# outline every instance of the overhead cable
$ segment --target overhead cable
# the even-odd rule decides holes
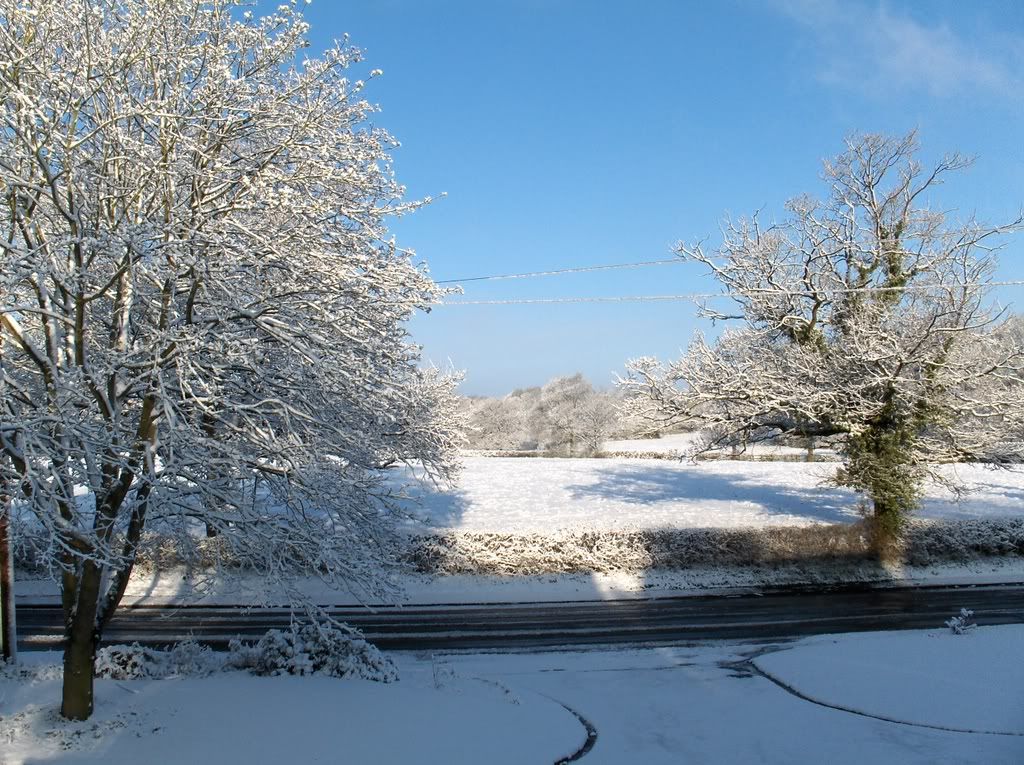
[[[439,280],[435,283],[444,284],[461,283],[479,281],[517,279],[606,270],[642,267],[680,263],[685,262],[680,258],[675,258],[638,262],[576,267],[553,270],[510,274],[479,276],[457,279]]]
[[[771,288],[752,289],[747,293],[724,292],[712,293],[692,293],[669,295],[598,296],[477,300],[462,300],[442,302],[441,306],[478,305],[553,304],[586,303],[666,302],[681,301],[689,301],[769,295],[814,297],[816,293],[806,290],[790,290]],[[1017,287],[1024,286],[1024,280],[1013,280],[996,282],[975,282],[953,285],[931,284],[908,285],[896,287],[856,287],[835,289],[823,288],[819,292],[830,294],[871,293],[900,291],[905,292],[917,292],[941,289],[957,289],[971,287]]]

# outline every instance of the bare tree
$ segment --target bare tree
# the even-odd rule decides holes
[[[212,529],[226,558],[260,569],[272,584],[310,569],[334,585],[376,587],[391,531],[382,468],[395,460],[417,460],[442,479],[453,470],[456,445],[452,379],[417,369],[418,351],[408,340],[403,321],[438,298],[438,288],[386,235],[387,218],[411,210],[389,168],[390,135],[366,122],[372,109],[348,74],[360,52],[341,44],[318,59],[296,59],[306,45],[307,23],[287,4],[263,19],[236,13],[235,3],[216,0],[0,1],[0,194],[4,228],[0,246],[0,486],[9,486],[31,527],[46,537],[61,587],[67,638],[62,713],[77,720],[90,717],[95,646],[125,591],[146,528],[170,536],[187,553]]]
[[[797,197],[788,203],[788,219],[766,227],[756,218],[727,223],[718,252],[681,245],[677,252],[706,266],[735,306],[734,312],[702,306],[704,317],[739,323],[711,344],[698,335],[683,358],[666,367],[649,358],[630,362],[626,385],[634,412],[669,425],[704,425],[711,431],[703,448],[755,442],[785,434],[834,437],[845,461],[836,480],[867,494],[881,547],[897,537],[918,500],[923,479],[935,462],[968,459],[1019,460],[1023,443],[1001,436],[1021,420],[1024,404],[1015,387],[1022,379],[1022,346],[988,331],[997,319],[985,304],[999,236],[1018,228],[1020,219],[1003,226],[988,226],[971,219],[959,223],[926,205],[928,194],[949,175],[970,163],[954,153],[927,170],[916,160],[917,138],[912,134],[899,138],[874,135],[852,136],[844,153],[823,166],[828,198]]]
[[[582,445],[582,437],[581,428],[585,411],[594,393],[592,386],[580,373],[572,376],[554,378],[543,386],[538,404],[538,414],[541,420],[546,448],[550,450],[565,449],[568,456],[575,456]]]

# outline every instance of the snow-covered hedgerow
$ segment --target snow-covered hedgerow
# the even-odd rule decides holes
[[[673,450],[666,451],[646,450],[600,450],[586,456],[599,459],[613,459],[617,458],[677,461],[692,459],[698,461],[725,460],[759,462],[807,462],[806,455],[802,453],[770,453],[744,452],[737,455],[727,452],[711,452],[692,455],[685,452]],[[466,456],[501,458],[564,458],[570,456],[563,453],[538,450],[463,450]],[[815,454],[814,462],[836,462],[839,458],[833,453],[825,452]]]
[[[680,569],[711,565],[744,566],[822,560],[866,560],[872,556],[867,529],[863,524],[818,524],[799,527],[771,527],[633,530],[586,530],[528,534],[452,531],[410,537],[402,554],[404,562],[422,573],[515,575]],[[902,562],[918,566],[947,562],[964,562],[992,556],[1024,556],[1024,517],[933,521],[918,519],[909,523],[902,541]],[[240,565],[218,538],[198,540],[185,551],[171,540],[152,536],[140,551],[137,568],[147,571],[186,566],[198,572],[232,569]],[[34,553],[36,545],[24,534],[15,549],[15,566],[26,572],[45,573],[45,558]]]
[[[708,565],[748,565],[797,560],[840,558],[865,558],[870,554],[864,526],[839,524],[825,526],[730,529],[667,529],[622,531],[596,530],[550,534],[511,534],[456,532],[416,537],[409,546],[408,559],[420,572],[440,574],[486,574],[499,575],[659,570]]]
[[[421,573],[444,574],[481,574],[504,575],[555,573],[600,572],[618,570],[643,570],[651,567],[651,559],[645,548],[640,532],[595,531],[561,532],[554,534],[512,534],[451,531],[439,534],[418,536],[410,540],[405,559]]]
[[[231,666],[247,670],[259,675],[322,675],[341,678],[354,677],[381,682],[391,682],[398,679],[397,670],[392,662],[374,646],[363,639],[361,633],[351,627],[343,629],[333,625],[320,623],[293,624],[287,631],[269,630],[255,645],[247,645],[238,640],[231,641],[229,661]]]
[[[1024,518],[1005,518],[1001,519],[972,519],[952,521],[930,521],[918,520],[910,523],[904,547],[904,561],[912,565],[927,565],[934,562],[972,560],[985,557],[1015,555],[1024,556]]]
[[[617,458],[666,460],[677,461],[688,459],[699,461],[723,460],[736,461],[761,462],[807,462],[806,454],[798,453],[792,454],[745,452],[735,455],[728,452],[710,452],[692,455],[676,451],[658,452],[660,451],[617,450],[615,451],[600,451],[591,456],[598,458],[608,459]],[[834,462],[839,461],[835,454],[826,452],[815,454],[814,462]]]
[[[182,566],[205,571],[221,568],[235,568],[243,566],[244,562],[232,548],[229,540],[223,537],[185,537],[160,533],[148,532],[142,535],[137,551],[134,570],[145,573],[165,568]],[[53,540],[42,529],[19,525],[14,532],[12,550],[15,568],[26,573],[57,576],[59,571],[53,555]],[[115,545],[124,537],[116,534],[113,539]],[[302,560],[297,558],[292,566],[302,566]]]
[[[406,555],[407,561],[422,573],[515,575],[680,569],[712,565],[746,566],[800,562],[867,560],[874,555],[867,526],[860,524],[822,524],[800,527],[784,527],[634,530],[630,531],[569,531],[552,534],[509,534],[454,531],[412,538]],[[902,551],[904,562],[914,565],[975,560],[987,556],[1024,555],[1024,518],[1014,519],[943,521],[913,521],[907,526]]]

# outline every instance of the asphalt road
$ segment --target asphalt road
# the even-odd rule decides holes
[[[691,597],[551,603],[484,604],[330,609],[333,617],[359,628],[369,640],[386,650],[500,649],[628,643],[673,643],[722,639],[771,639],[829,633],[941,627],[964,606],[973,610],[977,624],[1024,623],[1024,584],[951,587],[927,587],[817,592],[770,592],[758,595]],[[190,637],[219,646],[236,636],[254,639],[269,629],[288,627],[290,617],[286,610],[260,609],[248,611],[236,606],[191,606],[174,608],[141,606],[120,609],[103,635],[106,644],[130,642],[159,645]],[[52,648],[59,645],[62,635],[60,606],[18,604],[19,646],[24,649]]]

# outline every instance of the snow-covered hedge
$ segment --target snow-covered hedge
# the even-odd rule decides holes
[[[453,531],[413,538],[406,559],[420,572],[438,574],[462,574],[519,575],[677,569],[713,565],[766,565],[798,562],[867,560],[873,556],[867,527],[862,524],[823,524],[811,526],[728,529],[677,529],[561,532],[557,534],[508,534]],[[908,528],[903,549],[904,561],[914,565],[972,560],[992,555],[1024,555],[1024,519],[955,521],[913,521]]]
[[[863,524],[820,524],[798,527],[774,527],[632,530],[626,531],[588,530],[525,534],[448,531],[410,537],[403,554],[404,562],[421,572],[435,574],[465,573],[502,575],[683,569],[711,565],[741,566],[836,560],[866,560],[872,556],[867,529]],[[965,561],[992,556],[1024,556],[1024,518],[939,521],[915,520],[908,525],[902,548],[903,562],[913,565]],[[154,537],[145,544],[136,568],[144,571],[186,565],[202,572],[233,565],[231,552],[216,538],[199,540],[187,551],[167,541]],[[45,558],[37,550],[44,542],[22,536],[15,550],[15,564],[22,571],[43,572]]]
[[[904,555],[905,562],[914,565],[927,565],[934,562],[972,560],[983,557],[1015,555],[1024,555],[1024,518],[1006,518],[1002,519],[975,519],[951,521],[927,521],[919,520],[912,522],[907,534]]]
[[[763,462],[806,462],[806,453],[758,453],[749,451],[734,455],[729,452],[711,452],[695,455],[696,461],[725,460]],[[591,458],[606,459],[612,458],[643,459],[674,461],[690,459],[690,455],[682,451],[628,450],[600,450],[586,456]],[[501,458],[567,458],[567,454],[538,450],[463,450],[466,456]],[[834,453],[823,451],[815,454],[814,462],[834,462],[839,460]],[[581,454],[573,456],[578,459]]]
[[[631,571],[684,568],[709,565],[743,565],[795,560],[866,557],[870,550],[861,525],[794,527],[754,529],[670,529],[625,531],[591,531],[524,535],[468,532],[452,532],[415,538],[408,554],[409,560],[420,572],[440,574],[472,573],[497,575]]]

